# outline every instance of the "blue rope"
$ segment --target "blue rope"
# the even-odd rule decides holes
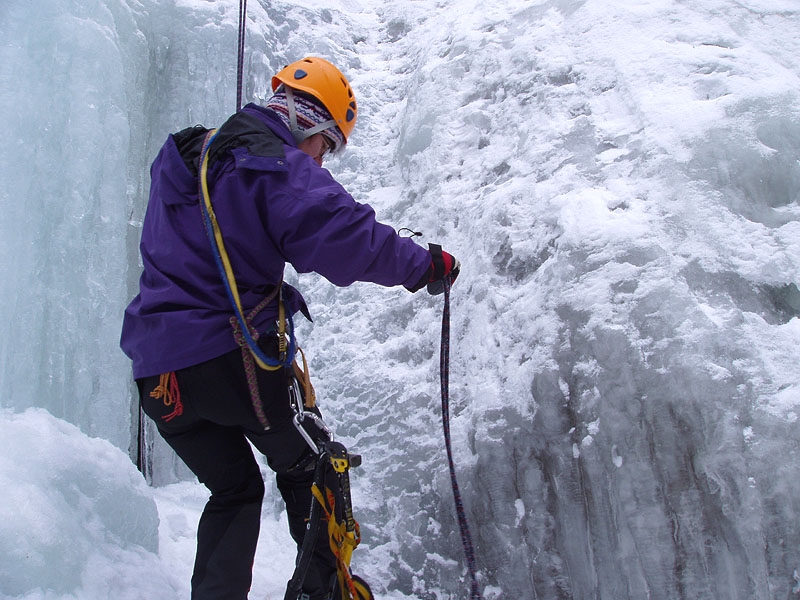
[[[471,600],[482,600],[482,596],[478,586],[475,554],[468,524],[456,476],[450,437],[449,410],[449,359],[450,337],[450,294],[451,280],[447,277],[443,280],[444,302],[442,325],[440,360],[440,367],[442,414],[444,435],[451,481],[462,544],[467,562],[471,585],[470,596]]]
[[[200,188],[200,204],[206,232],[209,238],[213,257],[219,271],[226,293],[230,302],[244,338],[250,350],[262,361],[268,365],[275,367],[283,366],[290,367],[293,363],[296,352],[296,344],[293,319],[290,313],[286,315],[289,343],[285,360],[271,358],[264,353],[253,338],[248,325],[244,316],[237,306],[231,287],[229,283],[218,245],[215,238],[211,216],[203,200],[203,192]],[[199,165],[202,165],[212,142],[218,132],[214,133],[206,139],[201,153]]]

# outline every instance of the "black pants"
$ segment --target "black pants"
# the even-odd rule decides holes
[[[291,536],[299,547],[303,539],[312,498],[311,489],[316,456],[292,425],[285,372],[256,369],[261,399],[271,428],[265,433],[254,412],[240,351],[236,350],[213,360],[175,372],[181,410],[176,411],[177,396],[173,394],[168,402],[150,395],[159,384],[159,376],[137,380],[143,410],[156,424],[161,435],[211,493],[198,526],[196,556],[192,581],[192,600],[246,600],[251,583],[253,562],[259,533],[264,484],[248,440],[265,456],[271,469],[276,472],[277,486],[286,505]],[[326,527],[321,527],[315,553],[302,590],[312,598],[325,598],[333,585],[336,569],[335,560],[329,546]],[[278,552],[290,549],[276,548]]]

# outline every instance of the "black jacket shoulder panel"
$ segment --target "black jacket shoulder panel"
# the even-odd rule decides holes
[[[284,142],[265,124],[256,117],[243,112],[238,112],[226,121],[220,128],[209,151],[209,162],[221,159],[229,151],[235,148],[245,146],[250,154],[256,156],[274,158],[285,158]]]
[[[198,176],[199,164],[199,158],[205,137],[210,130],[200,125],[181,130],[172,136],[181,157],[189,170],[194,176]]]
[[[209,164],[225,158],[229,151],[241,147],[247,147],[248,152],[256,157],[285,158],[284,142],[265,124],[255,117],[239,111],[228,119],[219,129],[209,150]],[[199,160],[204,140],[209,129],[197,124],[173,134],[173,138],[184,163],[193,175],[197,176],[199,172]]]

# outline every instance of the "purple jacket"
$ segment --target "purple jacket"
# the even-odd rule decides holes
[[[250,103],[221,127],[209,153],[209,191],[236,278],[245,314],[265,297],[281,279],[285,263],[290,262],[299,273],[315,271],[340,287],[359,281],[411,288],[419,282],[432,262],[428,251],[376,220],[373,208],[355,201],[331,175],[298,149],[290,133],[274,112]],[[140,246],[144,269],[140,279],[140,291],[125,311],[120,347],[132,360],[135,379],[193,366],[237,348],[229,321],[233,312],[212,254],[199,206],[197,164],[206,130],[198,126],[169,136],[151,167],[151,189]],[[255,318],[254,326],[263,333],[278,318],[275,300]],[[283,296],[289,312],[306,311],[304,299],[296,289],[286,285]]]

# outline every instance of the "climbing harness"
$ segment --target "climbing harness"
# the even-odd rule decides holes
[[[464,551],[471,583],[470,588],[470,600],[483,600],[478,586],[476,560],[468,523],[456,476],[451,443],[449,417],[449,359],[450,337],[450,297],[451,280],[446,276],[443,280],[444,303],[442,320],[440,357],[441,404],[444,436],[452,488],[462,544]]]
[[[246,10],[247,0],[239,0],[239,7],[238,36],[237,82],[236,113],[241,109],[243,81],[243,69],[246,29]]]

